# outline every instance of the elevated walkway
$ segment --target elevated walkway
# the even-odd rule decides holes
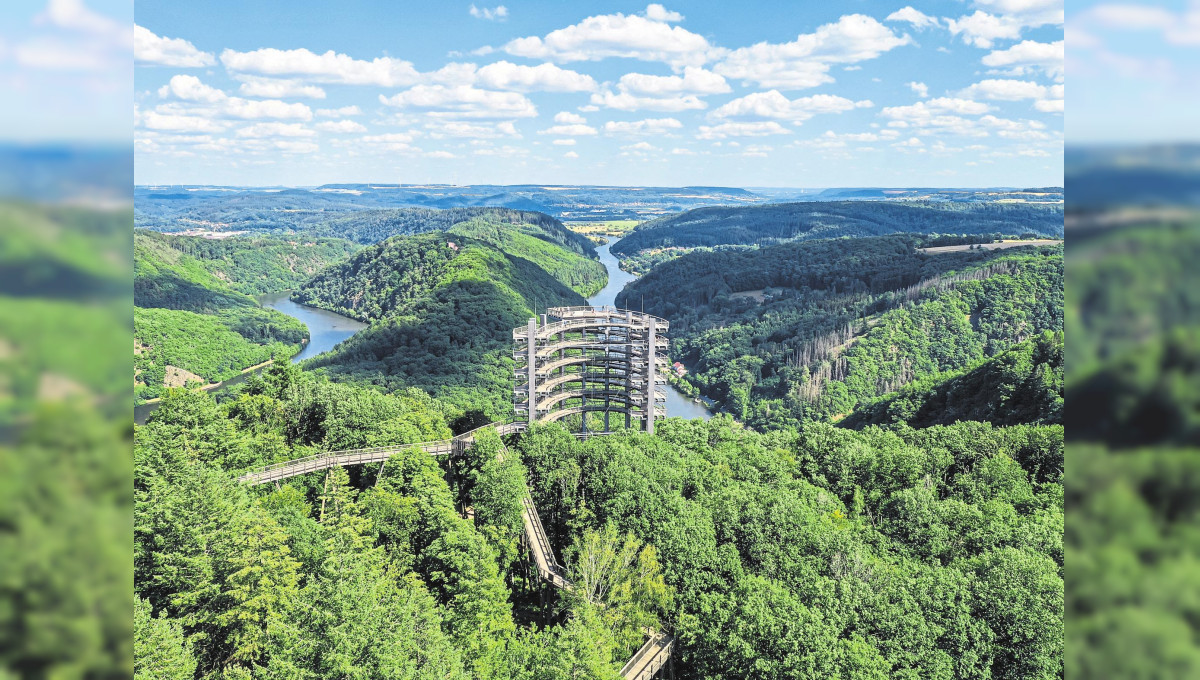
[[[241,482],[252,485],[275,482],[292,477],[340,466],[384,462],[392,455],[415,447],[431,455],[460,455],[472,444],[477,433],[486,428],[493,428],[501,436],[521,431],[526,427],[521,423],[491,423],[449,439],[431,442],[362,449],[335,451],[267,466],[238,478]],[[557,589],[567,591],[573,590],[574,584],[567,578],[565,568],[558,563],[528,489],[521,500],[524,537],[540,579]],[[621,670],[621,676],[627,680],[649,680],[669,663],[675,638],[665,633],[651,633],[649,640],[640,648]],[[606,433],[587,433],[576,436],[585,437],[602,435]],[[503,444],[499,456],[506,456],[508,452]]]

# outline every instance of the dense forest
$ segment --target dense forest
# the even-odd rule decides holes
[[[342,238],[319,238],[311,240],[289,240],[271,237],[238,237],[212,239],[173,235],[139,229],[137,240],[159,243],[174,251],[188,256],[187,260],[206,270],[238,292],[251,295],[282,291],[296,287],[322,269],[347,257],[360,247],[354,243]]]
[[[433,457],[413,450],[394,455],[383,469],[352,469],[291,479],[279,487],[246,488],[232,475],[268,461],[284,460],[329,448],[424,441],[450,435],[450,419],[456,412],[414,389],[385,395],[370,389],[330,383],[285,364],[249,379],[238,395],[219,406],[205,393],[173,391],[135,436],[135,634],[141,678],[197,678],[610,678],[641,641],[643,626],[664,626],[670,597],[653,550],[630,536],[600,529],[585,531],[573,547],[574,565],[607,560],[612,564],[596,574],[606,583],[601,595],[565,599],[544,610],[539,604],[537,585],[520,566],[517,545],[525,472],[517,457],[497,459],[498,439],[483,437],[449,477]],[[462,517],[463,507],[472,507],[474,520]]]
[[[841,201],[774,204],[758,206],[700,208],[643,223],[613,247],[612,252],[622,257],[633,255],[640,251],[668,247],[710,247],[722,245],[766,245],[794,240],[876,236],[901,232],[927,234],[1018,234],[1030,232],[1045,236],[1060,236],[1064,233],[1062,204]]]
[[[999,354],[957,371],[934,374],[910,383],[896,392],[859,406],[852,414],[839,422],[839,426],[860,429],[871,424],[888,425],[902,422],[914,427],[952,424],[959,421],[981,421],[999,425],[1026,424],[1061,424],[1063,420],[1064,398],[1064,338],[1062,332],[1054,333],[1047,331],[1040,336],[1020,343]]]
[[[1068,663],[1075,678],[1141,677],[1166,670],[1180,677],[1200,675],[1200,618],[1191,597],[1200,541],[1194,528],[1200,520],[1200,337],[1200,273],[1194,263],[1200,252],[1200,221],[1192,208],[1152,212],[1140,208],[1121,214],[1080,215],[1070,235],[1066,311],[1072,339],[1067,348],[1067,413],[1070,522],[1067,526],[1069,589]],[[1100,148],[1102,161],[1066,176],[1073,195],[1095,205],[1188,202],[1196,196],[1195,147],[1165,145],[1139,150]],[[1186,166],[1172,169],[1169,158]],[[1151,156],[1137,163],[1141,150]]]
[[[578,305],[605,280],[590,244],[560,233],[561,224],[513,215],[511,221],[480,215],[380,240],[326,266],[295,289],[293,299],[371,323],[332,351],[297,366],[280,361],[224,394],[169,389],[145,426],[135,427],[135,679],[493,678],[611,680],[653,629],[675,636],[675,671],[680,678],[1051,678],[1063,676],[1063,588],[1062,247],[922,254],[926,237],[914,234],[795,241],[766,247],[701,250],[655,266],[618,297],[618,305],[644,294],[645,310],[672,320],[672,355],[693,369],[687,379],[729,412],[707,421],[660,420],[654,436],[630,431],[580,441],[559,425],[538,425],[505,441],[486,431],[464,455],[442,461],[412,448],[376,465],[338,468],[252,488],[235,478],[263,465],[339,450],[437,440],[512,415],[512,329],[549,305]],[[245,359],[236,342],[262,347],[287,329],[251,315],[242,286],[268,267],[217,269],[201,251],[170,247],[171,236],[138,239],[139,326],[177,328],[223,343],[220,357]],[[553,591],[537,579],[523,552],[522,504],[527,489],[576,591]],[[361,244],[405,226],[380,213],[381,222],[350,239]]]
[[[229,379],[249,366],[294,355],[309,335],[303,323],[274,310],[264,308],[243,291],[281,290],[296,283],[302,273],[292,270],[314,267],[343,258],[346,247],[332,242],[292,255],[290,244],[266,239],[220,245],[201,243],[202,238],[170,237],[139,231],[134,233],[134,362],[135,398],[140,401],[160,396],[165,385],[180,386],[192,381],[208,383]]]
[[[136,640],[140,657],[163,677],[334,677],[612,678],[651,627],[676,634],[679,677],[1020,678],[1062,675],[1062,428],[971,423],[902,432],[837,430],[819,423],[788,433],[756,434],[723,417],[708,421],[665,421],[656,437],[634,432],[579,442],[557,426],[538,427],[513,442],[519,457],[497,458],[499,442],[486,436],[449,468],[416,451],[399,453],[385,465],[294,478],[277,487],[240,487],[231,476],[261,464],[330,449],[447,437],[461,411],[410,389],[389,396],[280,365],[251,380],[219,406],[209,394],[173,390],[135,437]],[[575,580],[601,579],[596,598],[566,595],[544,610],[518,550],[521,496],[527,480],[555,546]]]
[[[583,298],[530,259],[510,254],[490,244],[450,233],[437,232],[406,237],[395,237],[359,252],[349,261],[320,273],[294,294],[295,300],[374,323],[330,352],[310,361],[309,366],[334,377],[370,383],[388,389],[414,385],[458,405],[470,404],[497,420],[511,413],[511,330],[527,321],[530,315],[549,306],[586,304]],[[522,253],[532,254],[519,236],[496,239],[501,242],[519,244]]]
[[[1062,330],[1063,263],[1061,246],[1001,251],[964,251],[927,255],[915,251],[917,236],[893,236],[796,242],[756,250],[695,253],[665,264],[627,287],[618,298],[618,306],[635,299],[672,322],[672,357],[690,367],[689,380],[736,417],[758,427],[791,426],[807,420],[843,418],[861,404],[938,373],[961,370],[1043,332]]]

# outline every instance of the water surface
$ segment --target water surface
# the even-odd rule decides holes
[[[593,306],[615,306],[615,297],[629,283],[635,280],[636,276],[620,269],[618,260],[609,250],[619,239],[610,239],[604,246],[596,246],[600,261],[607,269],[609,278],[607,285],[596,295],[588,299],[588,303]],[[704,405],[687,397],[671,385],[666,384],[666,409],[668,417],[681,417],[685,419],[710,419],[712,414]],[[630,305],[637,308],[636,302],[630,300]]]

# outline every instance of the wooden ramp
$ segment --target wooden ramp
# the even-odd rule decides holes
[[[267,466],[239,477],[239,481],[252,485],[267,483],[335,467],[382,462],[399,452],[415,447],[433,456],[460,455],[473,443],[475,434],[485,428],[493,428],[502,436],[523,430],[523,423],[492,423],[449,439],[431,442],[362,449],[335,451]],[[566,570],[558,563],[528,489],[522,500],[522,516],[525,538],[540,578],[555,588],[568,591],[575,586],[566,576]],[[669,664],[675,639],[667,633],[652,633],[649,639],[635,654],[621,670],[621,676],[627,680],[648,680]],[[499,456],[507,456],[507,449],[502,446]]]

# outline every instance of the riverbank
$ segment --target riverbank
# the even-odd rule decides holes
[[[290,290],[256,296],[260,305],[277,310],[304,323],[309,331],[309,337],[298,352],[291,357],[291,362],[296,363],[329,350],[367,325],[360,322],[328,311],[305,306],[290,300]],[[234,386],[243,382],[252,374],[274,363],[275,359],[245,369],[239,374],[224,381],[203,386],[202,390],[211,391]],[[162,398],[156,398],[134,406],[134,419],[136,424],[144,424],[150,413],[159,406]]]
[[[603,245],[597,247],[597,253],[601,262],[608,270],[609,282],[598,294],[588,299],[588,303],[593,306],[615,306],[615,297],[629,283],[637,279],[637,276],[620,269],[618,260],[611,252],[611,248],[620,238],[611,238]],[[712,417],[712,413],[702,402],[698,402],[680,392],[676,387],[669,383],[664,386],[666,395],[666,410],[668,417],[680,417],[686,419],[702,419],[707,420]]]

